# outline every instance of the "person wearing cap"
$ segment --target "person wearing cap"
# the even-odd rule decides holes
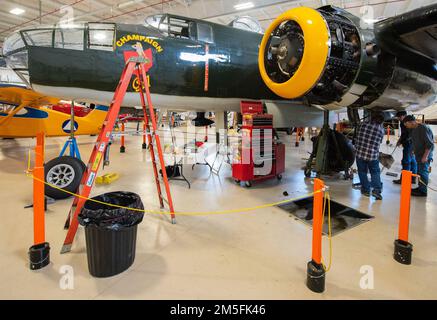
[[[399,111],[396,115],[400,122],[401,135],[397,143],[397,146],[403,146],[403,155],[401,163],[402,165],[402,169],[410,171],[414,174],[418,173],[417,172],[417,163],[413,151],[412,143],[411,138],[411,130],[406,128],[403,122],[404,118],[408,115],[406,111]],[[402,175],[399,179],[393,180],[393,183],[397,184],[401,184],[402,180]]]
[[[415,116],[409,115],[402,120],[407,129],[411,129],[411,136],[413,149],[418,165],[417,171],[420,176],[419,186],[411,191],[412,196],[427,197],[427,187],[429,179],[429,166],[432,161],[434,146],[434,137],[432,131],[428,125],[417,122]]]
[[[376,200],[382,200],[381,190],[382,192],[381,173],[379,165],[379,149],[384,137],[384,130],[383,126],[384,118],[383,114],[379,112],[374,112],[371,116],[371,121],[364,123],[358,128],[355,142],[356,154],[356,160],[361,187],[361,193],[370,198],[370,190],[372,187],[372,196],[374,196]],[[371,181],[369,184],[368,176],[368,172],[370,172],[371,177]]]

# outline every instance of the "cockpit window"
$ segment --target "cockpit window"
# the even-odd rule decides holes
[[[195,39],[195,32],[194,28],[195,24],[192,21],[177,17],[173,17],[166,14],[162,19],[162,15],[158,27],[159,31],[166,36],[170,36],[175,38],[186,39]]]
[[[158,14],[160,15],[155,15],[147,17],[145,21],[147,25],[152,27],[158,29],[159,25],[160,22],[163,16],[162,14]]]
[[[165,35],[168,36],[169,26],[168,21],[168,17],[167,15],[163,18],[162,18],[158,26],[159,31]]]
[[[4,45],[3,54],[8,56],[25,50],[27,46],[48,47],[75,50],[83,50],[86,48],[96,50],[113,51],[115,39],[115,23],[102,23],[90,23],[86,24],[82,23],[69,25],[59,25],[38,27],[34,29],[26,29],[13,34],[5,40]]]
[[[189,39],[202,42],[209,43],[214,43],[214,35],[212,26],[206,23],[201,23],[193,21],[188,18],[178,17],[180,16],[164,15],[159,15],[151,16],[146,19],[146,24],[153,27],[158,29],[163,35],[181,39]]]
[[[210,25],[201,23],[198,23],[197,26],[197,37],[198,41],[209,43],[213,43],[214,42],[213,33],[212,27]]]
[[[173,17],[169,17],[169,35],[176,38],[188,39],[192,38],[191,30],[190,26],[191,27],[193,23],[187,20],[182,19]]]
[[[23,33],[23,37],[26,44],[32,46],[51,47],[52,45],[53,33],[53,29],[35,29],[33,30],[28,30],[21,32]]]
[[[111,23],[89,23],[88,26],[89,33],[88,42],[88,48],[98,50],[113,51],[114,49],[115,25]]]
[[[55,30],[54,44],[54,48],[58,48],[76,50],[84,50],[84,28],[59,28]]]

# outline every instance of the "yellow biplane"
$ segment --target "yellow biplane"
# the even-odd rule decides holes
[[[56,136],[65,136],[70,135],[71,129],[71,115],[67,113],[54,110],[50,107],[60,102],[59,99],[41,95],[25,87],[7,84],[0,84],[0,137],[11,138],[35,137],[37,133],[43,131],[47,137]],[[83,135],[98,134],[107,112],[108,108],[104,106],[98,106],[84,117],[76,116],[74,122],[74,135]]]
[[[90,111],[83,106],[74,105],[71,111],[71,104],[61,102],[60,99],[43,95],[34,91],[9,68],[0,68],[0,138],[27,138],[36,137],[37,133],[44,132],[47,137],[64,136],[70,136],[69,142],[75,141],[70,146],[70,156],[64,156],[67,144],[64,147],[59,157],[53,159],[45,164],[45,181],[71,192],[75,192],[79,185],[85,166],[80,157],[74,136],[98,134],[108,111],[108,106],[97,106]],[[47,185],[45,191],[46,195],[55,199],[67,198],[69,195]],[[72,145],[78,152],[72,155]],[[73,110],[74,116],[70,115]]]

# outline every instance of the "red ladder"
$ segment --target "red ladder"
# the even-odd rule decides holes
[[[157,123],[153,105],[151,99],[146,69],[146,65],[150,68],[152,61],[144,55],[141,44],[137,44],[137,50],[138,56],[129,58],[126,63],[121,76],[120,81],[115,91],[113,99],[91,155],[85,172],[82,178],[78,193],[82,197],[75,197],[64,228],[68,230],[61,252],[62,253],[70,252],[74,238],[78,228],[78,216],[86,200],[89,196],[107,146],[109,142],[110,136],[118,116],[126,92],[133,75],[135,74],[139,83],[139,93],[144,113],[144,119],[147,130],[149,149],[152,158],[153,168],[158,195],[161,208],[164,208],[164,202],[168,204],[172,223],[176,223],[173,204],[166,172],[162,148],[157,130]],[[160,182],[156,156],[154,148],[155,143],[158,153],[158,159],[163,178],[167,199],[164,199]],[[148,107],[149,115],[147,115],[147,108]]]

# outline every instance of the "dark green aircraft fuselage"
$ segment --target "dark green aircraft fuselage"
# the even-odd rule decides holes
[[[402,109],[409,105],[428,106],[436,98],[435,79],[428,78],[436,73],[425,65],[414,69],[414,62],[409,67],[389,51],[379,49],[378,40],[373,29],[361,28],[360,19],[342,9],[325,5],[317,10],[326,24],[328,41],[317,39],[317,35],[306,37],[301,27],[292,21],[279,25],[268,41],[261,57],[264,69],[269,70],[262,80],[258,60],[262,34],[201,20],[165,14],[156,19],[157,24],[147,23],[143,25],[90,22],[71,27],[57,26],[23,30],[9,37],[5,42],[6,58],[16,71],[29,73],[30,83],[35,90],[45,95],[104,104],[110,103],[125,64],[125,53],[137,51],[133,46],[139,42],[145,50],[151,50],[153,65],[149,72],[150,89],[158,107],[179,110],[239,111],[240,100],[260,100],[274,103],[282,109],[284,104],[317,105],[326,110],[367,107],[385,109]],[[301,67],[306,56],[309,41],[318,41],[327,48],[326,62],[323,68]],[[284,94],[305,82],[309,75],[316,75],[310,85],[306,85],[298,94],[290,95]],[[124,102],[127,107],[139,106],[139,95],[128,94]],[[135,92],[138,86],[133,78],[128,88],[128,92]],[[435,15],[437,8],[424,8]],[[381,41],[394,40],[387,35]],[[422,11],[417,11],[414,17],[418,19]],[[278,91],[277,86],[281,86],[284,90]],[[288,99],[282,98],[273,92],[280,94]],[[427,24],[433,24],[431,17]]]
[[[51,86],[55,83],[60,87],[84,88],[101,91],[114,91],[118,83],[125,62],[124,51],[135,51],[133,45],[140,42],[145,50],[151,48],[153,55],[153,66],[149,72],[151,93],[166,95],[220,98],[233,98],[283,100],[269,90],[260,77],[258,66],[258,49],[262,38],[261,34],[236,29],[231,27],[214,24],[214,43],[206,43],[190,39],[182,39],[164,35],[154,28],[138,25],[116,24],[114,47],[114,51],[92,50],[85,45],[83,50],[76,50],[34,46],[28,46],[30,80],[32,84]],[[88,35],[86,31],[84,43],[88,43]],[[132,82],[128,91],[134,91]]]

